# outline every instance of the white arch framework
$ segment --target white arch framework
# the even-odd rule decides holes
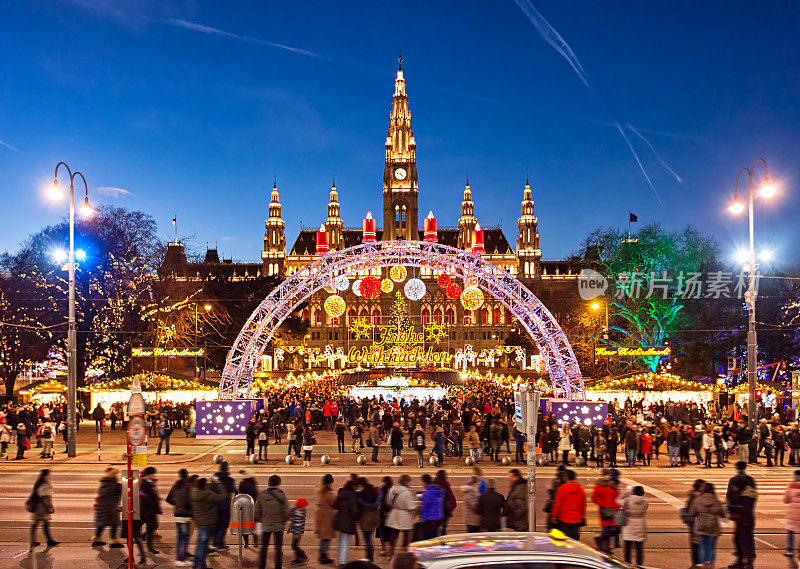
[[[280,325],[301,303],[333,281],[336,276],[345,275],[352,277],[365,270],[396,265],[413,266],[446,273],[478,287],[499,301],[511,312],[530,335],[543,357],[556,398],[585,399],[584,382],[574,353],[564,333],[552,315],[536,296],[513,276],[476,254],[436,243],[409,241],[393,241],[363,244],[327,254],[300,270],[277,287],[256,309],[246,323],[230,350],[220,382],[219,399],[230,399],[249,395],[255,369],[271,338]]]

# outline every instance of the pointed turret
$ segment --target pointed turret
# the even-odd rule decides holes
[[[330,193],[327,218],[324,224],[326,230],[328,234],[328,242],[331,250],[339,250],[343,248],[343,240],[342,236],[343,226],[343,222],[340,215],[340,205],[338,201],[338,192],[334,181],[331,188]]]
[[[273,275],[282,276],[284,273],[284,265],[286,254],[286,244],[284,232],[285,223],[282,217],[281,206],[276,181],[275,179],[268,208],[268,217],[265,223],[264,248],[262,252],[263,273],[268,276]]]
[[[521,213],[518,223],[517,251],[519,262],[519,278],[534,278],[539,275],[539,267],[541,256],[541,251],[539,245],[538,221],[534,214],[534,206],[531,188],[528,180],[526,180],[521,207]]]
[[[383,240],[403,239],[408,240],[418,240],[418,183],[416,161],[416,143],[414,138],[408,100],[402,66],[402,57],[399,58],[385,147],[385,167],[383,181]]]
[[[467,179],[465,186],[461,210],[461,216],[458,222],[458,227],[459,231],[457,245],[459,248],[470,249],[471,245],[472,232],[475,228],[476,222],[474,215],[474,204],[472,200],[471,187]]]

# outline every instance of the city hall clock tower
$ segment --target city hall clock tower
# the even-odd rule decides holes
[[[400,56],[396,78],[388,131],[385,144],[385,166],[383,180],[383,240],[418,240],[418,182],[416,160],[416,149],[402,68],[402,58]]]

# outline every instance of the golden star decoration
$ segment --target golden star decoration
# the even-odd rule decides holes
[[[355,336],[355,339],[368,339],[370,335],[372,330],[372,326],[368,323],[366,318],[359,318],[352,322],[349,328],[349,332]]]
[[[426,325],[424,329],[426,334],[426,341],[432,341],[439,345],[441,340],[445,338],[447,334],[444,323],[435,321],[431,321]]]

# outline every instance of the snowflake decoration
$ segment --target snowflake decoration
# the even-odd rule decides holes
[[[368,339],[372,330],[372,326],[368,323],[366,318],[359,318],[352,322],[349,328],[349,332],[355,336],[355,339]]]
[[[424,329],[426,334],[426,341],[432,341],[439,345],[439,342],[447,336],[447,333],[445,329],[445,326],[442,322],[432,321],[426,325]]]

